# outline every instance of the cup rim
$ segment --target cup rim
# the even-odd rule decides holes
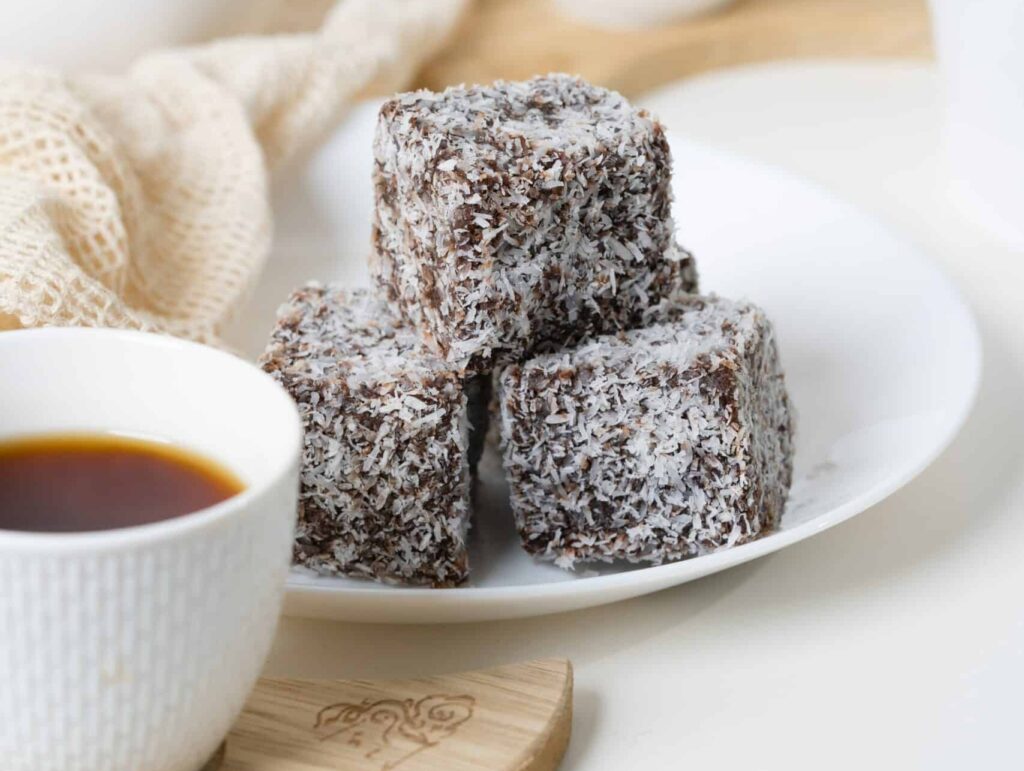
[[[64,338],[101,337],[121,341],[127,345],[144,345],[161,347],[169,351],[198,353],[219,358],[262,385],[266,394],[267,409],[282,409],[291,416],[288,437],[281,444],[281,450],[274,461],[272,471],[230,498],[199,510],[151,523],[102,530],[57,532],[11,530],[0,528],[0,547],[31,550],[42,548],[52,551],[73,551],[83,548],[94,550],[114,549],[171,538],[213,525],[252,508],[252,504],[268,494],[290,473],[297,469],[302,450],[303,434],[301,418],[293,399],[275,379],[252,363],[236,355],[211,346],[159,333],[96,327],[44,327],[0,332],[0,352],[8,339],[15,337]]]

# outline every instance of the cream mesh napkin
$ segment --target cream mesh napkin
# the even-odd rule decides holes
[[[268,172],[306,149],[335,124],[347,103],[370,82],[400,88],[444,40],[468,0],[344,0],[331,12],[318,33],[239,38],[143,57],[122,78],[67,74],[7,66],[0,68],[0,328],[54,325],[110,326],[161,331],[216,344],[224,325],[243,302],[269,251],[272,219],[268,199]]]

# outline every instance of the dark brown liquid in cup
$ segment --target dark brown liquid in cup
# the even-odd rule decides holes
[[[113,435],[36,436],[0,443],[0,529],[39,532],[74,532],[104,530],[147,524],[191,513],[223,501],[242,491],[243,485],[231,472],[205,457],[172,445]]]

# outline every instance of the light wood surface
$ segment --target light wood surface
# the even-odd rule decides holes
[[[318,771],[329,769],[369,771],[554,771],[568,746],[572,719],[572,667],[566,659],[545,659],[487,670],[396,682],[280,679],[261,678],[228,740],[226,752],[211,761],[206,771],[219,767],[223,771]]]
[[[932,52],[925,0],[741,0],[724,11],[653,29],[629,30],[598,28],[561,15],[551,0],[478,0],[468,12],[451,45],[421,73],[418,85],[434,89],[461,82],[488,82],[497,78],[520,79],[552,71],[567,71],[632,96],[686,76],[718,68],[786,58],[827,57],[927,57]]]

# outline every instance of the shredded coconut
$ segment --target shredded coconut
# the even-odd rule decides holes
[[[647,312],[648,327],[588,340],[577,348],[550,353],[504,369],[500,379],[501,438],[516,523],[527,550],[568,569],[577,561],[622,559],[658,563],[752,540],[777,526],[791,483],[793,423],[771,325],[762,311],[751,304],[710,297],[665,301]]]
[[[398,96],[381,108],[374,146],[376,198],[372,274],[393,308],[419,331],[425,343],[451,363],[472,372],[484,372],[494,363],[513,362],[548,345],[564,345],[587,334],[635,327],[645,309],[673,293],[696,291],[696,276],[692,257],[674,244],[671,214],[671,158],[662,127],[645,112],[632,107],[622,96],[561,74],[528,81],[449,89],[440,94],[423,91]]]
[[[294,555],[296,563],[320,573],[354,575],[383,581],[450,586],[463,582],[469,574],[465,540],[469,524],[466,399],[461,374],[419,346],[416,336],[365,291],[312,284],[295,291],[279,311],[277,324],[260,364],[287,389],[297,403],[305,426],[299,517]]]

